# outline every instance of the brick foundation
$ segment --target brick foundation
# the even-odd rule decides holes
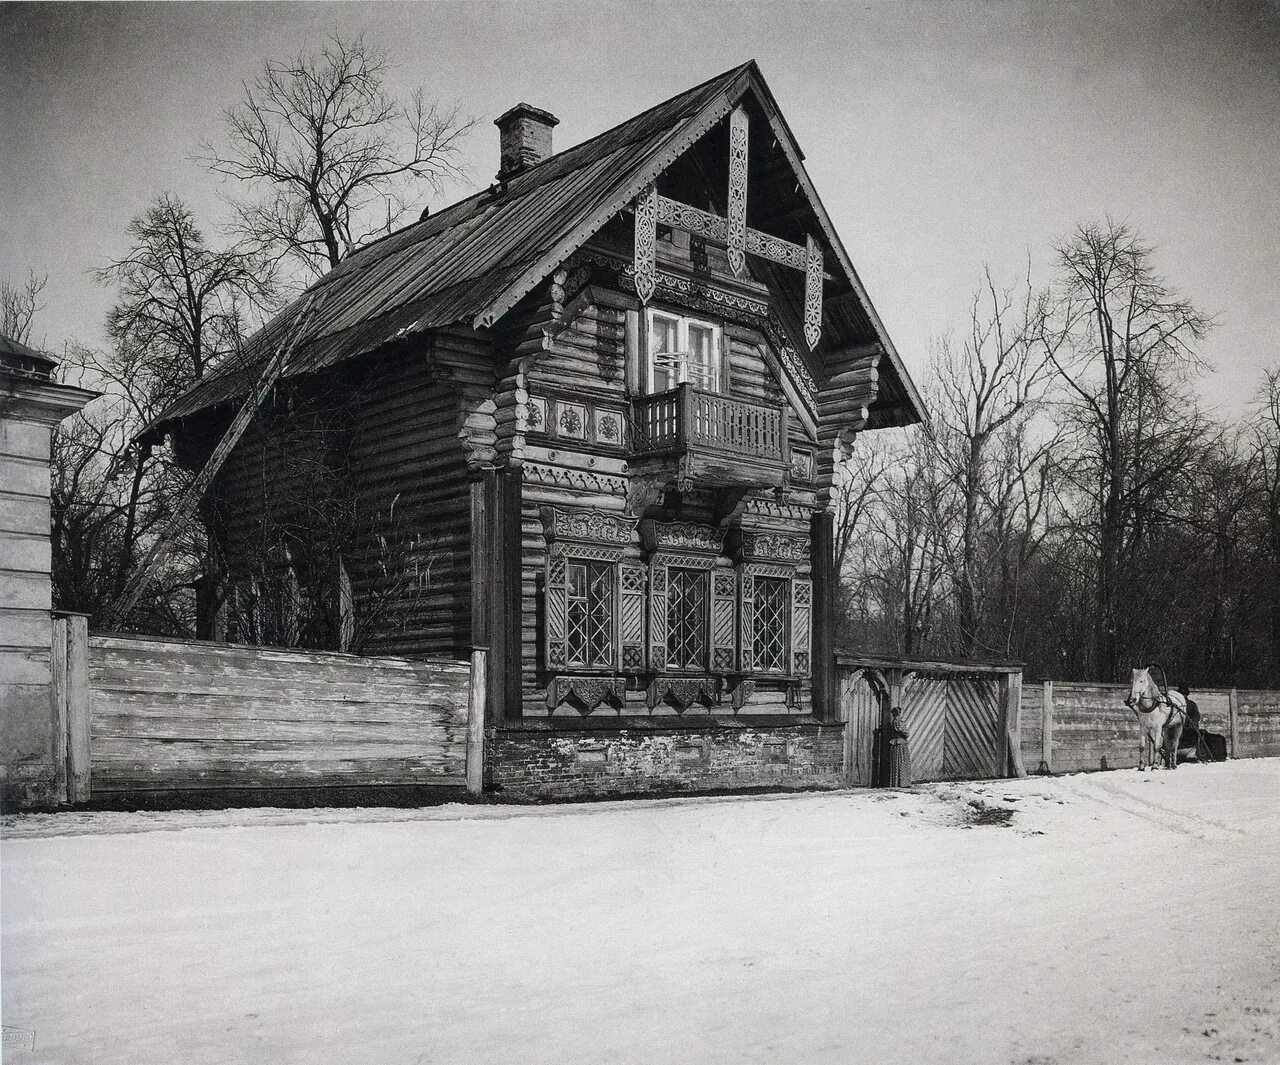
[[[842,784],[842,726],[811,722],[773,725],[722,724],[704,721],[693,727],[616,727],[611,729],[559,728],[539,722],[492,730],[487,738],[486,781],[496,798],[571,798],[758,788],[789,789]]]

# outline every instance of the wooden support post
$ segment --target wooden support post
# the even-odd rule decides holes
[[[478,798],[483,793],[484,741],[487,682],[486,678],[488,649],[476,646],[472,651],[469,689],[468,720],[466,751],[466,785],[468,794]]]
[[[1239,757],[1238,702],[1238,691],[1234,687],[1229,690],[1229,716],[1230,756],[1233,760]]]
[[[51,666],[51,699],[53,719],[53,742],[54,802],[64,805],[68,800],[68,764],[67,673],[68,619],[64,616],[55,616],[52,621]]]
[[[91,698],[89,677],[88,617],[84,615],[71,615],[67,619],[66,681],[67,759],[67,800],[72,803],[86,803],[90,797],[90,778]]]
[[[1004,743],[1006,755],[1002,768],[1007,775],[1020,778],[1027,776],[1021,753],[1021,700],[1022,678],[1021,671],[1005,674],[1004,685],[1005,706],[1003,714],[1005,729]]]
[[[811,665],[813,709],[821,721],[836,722],[839,718],[839,699],[832,634],[834,623],[834,599],[838,582],[834,571],[833,514],[821,512],[812,519],[813,582],[812,647]]]
[[[1053,772],[1052,765],[1052,736],[1054,724],[1054,705],[1053,684],[1052,680],[1043,680],[1043,687],[1041,757],[1039,770],[1049,775]]]

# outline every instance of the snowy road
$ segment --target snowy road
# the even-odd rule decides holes
[[[909,794],[866,792],[545,807],[71,815],[7,819],[2,862],[4,1062],[66,1065],[404,1063],[982,1063],[1280,1062],[1280,759],[1143,774],[1132,771],[1044,780],[930,786]]]

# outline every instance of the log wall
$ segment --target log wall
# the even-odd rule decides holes
[[[465,775],[469,666],[460,662],[422,662],[188,642],[96,635],[89,638],[90,760],[93,799],[120,793],[368,786],[463,785]]]

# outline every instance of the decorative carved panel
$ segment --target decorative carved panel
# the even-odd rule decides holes
[[[660,522],[652,520],[646,520],[640,523],[640,532],[645,549],[651,552],[697,552],[717,556],[724,552],[724,537],[718,530],[710,526],[687,522]]]
[[[700,703],[709,707],[716,705],[720,702],[722,687],[721,678],[706,676],[693,677],[681,676],[655,676],[648,687],[648,704],[651,709],[666,702],[682,712],[695,703]]]
[[[810,350],[815,350],[821,338],[822,328],[823,268],[823,257],[821,247],[810,234],[806,243],[806,276],[804,326],[805,337]]]
[[[810,550],[808,537],[768,532],[752,532],[742,531],[737,536],[737,556],[744,561],[763,561],[799,565],[808,563]]]
[[[748,187],[748,154],[749,122],[747,114],[741,107],[736,107],[730,115],[729,130],[729,176],[727,210],[727,252],[729,265],[737,276],[741,276],[745,272],[746,262],[745,258],[747,234],[746,215]]]
[[[583,713],[588,713],[607,703],[620,710],[625,707],[626,689],[625,678],[616,677],[573,676],[559,676],[551,679],[547,692],[547,707],[553,710],[567,703]]]
[[[652,296],[656,285],[656,229],[658,221],[658,197],[656,186],[650,185],[636,200],[634,248],[636,292],[642,303],[647,303]]]
[[[638,519],[592,510],[582,510],[548,506],[543,506],[540,511],[547,538],[552,541],[567,540],[621,547],[630,544]]]

